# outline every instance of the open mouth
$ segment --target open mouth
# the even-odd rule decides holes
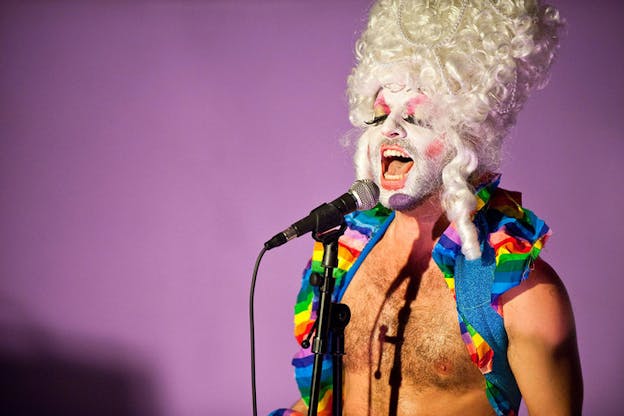
[[[391,190],[401,189],[404,185],[407,178],[407,175],[414,163],[413,159],[399,146],[394,145],[392,146],[382,146],[381,151],[381,183],[382,187]]]

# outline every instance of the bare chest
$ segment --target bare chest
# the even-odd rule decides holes
[[[471,361],[461,338],[454,299],[434,261],[425,262],[420,266],[397,260],[386,250],[375,248],[361,266],[347,290],[342,301],[351,307],[352,316],[351,321],[345,332],[346,354],[344,363],[346,372],[345,392],[358,397],[373,399],[377,404],[399,399],[402,391],[441,391],[464,392],[483,388],[483,377]]]

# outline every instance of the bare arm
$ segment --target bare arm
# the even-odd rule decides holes
[[[546,263],[538,259],[528,279],[518,286],[503,295],[503,311],[505,319],[505,326],[509,339],[508,359],[523,396],[524,401],[531,416],[546,415],[550,416],[581,415],[583,394],[583,387],[574,320],[571,305],[565,287],[553,269]]]

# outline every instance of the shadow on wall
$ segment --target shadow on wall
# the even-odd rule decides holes
[[[57,339],[37,325],[28,326],[8,324],[3,319],[0,323],[0,407],[2,415],[19,416],[61,416],[88,415],[145,416],[158,415],[153,385],[148,376],[133,362],[116,354],[109,348],[103,353],[101,344],[93,348],[85,345],[84,341]]]

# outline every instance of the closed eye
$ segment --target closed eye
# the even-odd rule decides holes
[[[430,123],[421,119],[418,119],[413,116],[414,115],[410,115],[406,117],[405,116],[404,120],[411,124],[413,124],[427,129],[431,129],[432,127]]]
[[[364,124],[376,126],[381,124],[382,123],[387,119],[388,115],[389,114],[386,114],[375,117],[373,120],[366,122]]]

